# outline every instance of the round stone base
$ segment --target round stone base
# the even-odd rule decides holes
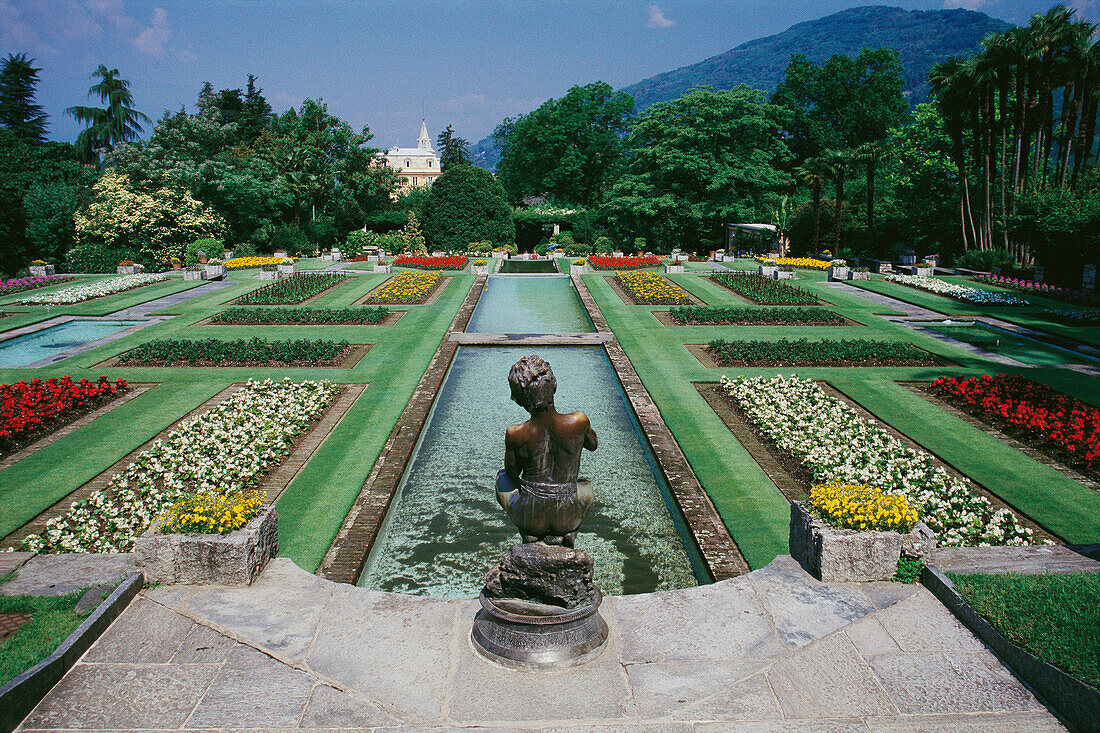
[[[525,608],[509,604],[507,608],[482,594],[480,599],[482,608],[475,617],[471,634],[471,639],[476,650],[490,660],[512,668],[537,669],[549,669],[573,666],[592,660],[601,652],[608,636],[608,626],[597,610],[603,598],[597,592],[597,597],[592,605],[560,612],[544,612],[552,607],[530,604]]]

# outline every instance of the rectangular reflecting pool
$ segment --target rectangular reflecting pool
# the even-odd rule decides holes
[[[942,323],[922,324],[922,328],[972,345],[992,353],[1002,355],[1026,364],[1036,365],[1095,364],[1100,361],[1084,354],[978,322],[968,323]]]
[[[593,328],[570,278],[566,276],[539,276],[523,277],[490,275],[465,331],[481,333],[525,333],[535,334],[592,332]]]
[[[20,367],[32,364],[124,330],[145,322],[141,321],[107,320],[75,320],[16,337],[0,342],[0,367]]]
[[[648,592],[692,586],[708,576],[673,500],[654,467],[653,460],[604,350],[597,347],[463,347],[459,348],[410,464],[358,584],[372,589],[448,598],[475,597],[481,590],[486,573],[510,546],[521,539],[495,498],[495,476],[503,466],[505,429],[528,418],[527,412],[511,401],[506,374],[519,357],[535,352],[550,363],[558,382],[556,405],[559,412],[585,410],[599,438],[599,450],[582,454],[579,478],[592,480],[596,499],[575,544],[595,560],[595,580],[606,595]]]

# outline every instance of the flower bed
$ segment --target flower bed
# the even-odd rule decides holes
[[[7,280],[0,280],[0,297],[6,296],[39,288],[57,284],[72,279],[71,275],[46,275],[42,276],[31,276]]]
[[[1077,399],[1058,392],[1046,385],[1033,382],[1022,377],[1003,375],[971,377],[941,377],[931,384],[936,394],[967,412],[988,418],[993,422],[1014,432],[1025,434],[1044,447],[1049,448],[1071,463],[1079,465],[1094,473],[1100,471],[1100,410]]]
[[[907,275],[889,274],[883,276],[884,280],[897,283],[936,294],[973,304],[1006,305],[1020,306],[1029,304],[1028,301],[1008,293],[990,291],[967,287],[932,277]]]
[[[262,476],[289,454],[296,436],[324,411],[340,390],[327,382],[249,382],[247,386],[216,407],[185,422],[141,454],[124,471],[112,476],[105,489],[93,493],[88,499],[74,502],[66,514],[50,520],[42,535],[30,535],[22,542],[26,550],[37,552],[130,552],[135,539],[154,519],[184,495],[197,492],[232,493],[257,486]]]
[[[352,307],[336,309],[320,308],[251,308],[231,308],[217,314],[211,318],[211,323],[222,324],[253,325],[314,325],[337,324],[379,324],[390,310],[384,307]]]
[[[767,259],[768,263],[780,266],[790,266],[803,269],[825,270],[829,268],[831,263],[827,261],[814,258],[803,257],[795,258],[784,257],[776,258],[767,258],[760,256],[755,256],[755,260],[762,263]]]
[[[363,302],[406,304],[412,304],[424,301],[441,279],[439,272],[400,272],[392,277],[380,288],[369,295]]]
[[[885,493],[880,489],[862,484],[834,480],[813,487],[810,492],[808,506],[814,515],[832,526],[844,529],[904,532],[909,532],[920,518],[916,508],[902,495]]]
[[[1037,281],[1006,277],[997,275],[981,275],[973,277],[973,281],[1026,293],[1032,293],[1044,297],[1074,303],[1078,303],[1090,305],[1100,304],[1100,298],[1094,294],[1086,291],[1060,287]]]
[[[184,495],[170,506],[161,517],[160,532],[166,534],[176,533],[189,534],[227,534],[244,526],[263,509],[264,491],[258,489],[246,490],[241,489],[224,493],[219,491],[203,491]]]
[[[22,303],[28,305],[66,305],[125,291],[151,284],[168,280],[168,274],[135,274],[111,278],[69,287],[47,293],[39,293],[23,299]]]
[[[819,325],[842,325],[846,322],[844,317],[832,311],[818,308],[765,308],[698,306],[674,306],[669,312],[671,317],[682,324],[745,325],[783,325],[796,324]]]
[[[22,380],[12,385],[0,384],[0,455],[9,454],[35,437],[72,419],[84,409],[98,404],[126,391],[129,387],[125,380],[109,381],[106,376],[101,376],[97,383],[82,378],[76,383],[68,376],[43,380],[36,378],[28,382]]]
[[[325,273],[304,273],[285,278],[241,296],[235,302],[239,304],[288,304],[299,303],[343,282],[348,276],[343,274]]]
[[[251,256],[247,257],[239,257],[228,260],[223,264],[230,270],[236,270],[262,267],[266,265],[274,266],[280,264],[284,258],[280,257]]]
[[[1070,309],[1045,309],[1042,313],[1051,319],[1060,322],[1072,325],[1096,325],[1100,324],[1100,310]]]
[[[689,294],[667,278],[652,272],[638,272],[628,273],[620,272],[615,275],[616,280],[626,294],[638,305],[674,305],[692,303]]]
[[[725,288],[733,291],[755,303],[766,305],[816,305],[820,302],[818,298],[806,290],[754,273],[734,273],[716,273],[710,278]]]
[[[306,340],[266,341],[260,338],[224,341],[210,338],[198,340],[178,339],[158,339],[147,342],[118,356],[120,364],[134,366],[333,366],[345,357],[351,345],[346,341]]]
[[[589,255],[587,259],[593,268],[603,270],[624,270],[658,266],[660,263],[660,259],[653,255],[626,257],[611,257],[600,255]]]
[[[968,480],[955,478],[924,451],[910,447],[836,397],[827,394],[817,383],[806,379],[779,376],[772,378],[723,378],[722,387],[761,432],[796,461],[818,482],[839,481],[873,485],[887,492],[903,495],[916,506],[921,517],[934,530],[942,546],[1029,544],[1031,531],[1023,526],[1009,509],[994,509],[986,498],[976,494]]]
[[[726,341],[721,339],[712,340],[705,349],[719,366],[894,366],[931,365],[936,363],[926,352],[906,342],[847,339],[822,341],[790,340],[784,338],[775,341],[753,340]]]
[[[468,262],[468,257],[461,255],[433,256],[410,256],[402,255],[395,258],[394,262],[395,266],[431,270],[462,270]]]

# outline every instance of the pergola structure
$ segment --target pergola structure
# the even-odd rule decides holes
[[[744,231],[758,233],[766,231],[776,236],[781,256],[785,256],[789,247],[789,242],[786,237],[778,237],[778,231],[776,225],[761,223],[726,223],[725,226],[727,230],[727,249],[734,248],[736,237],[739,232]]]

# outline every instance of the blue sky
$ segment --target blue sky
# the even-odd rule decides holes
[[[49,133],[52,139],[73,140],[81,127],[62,112],[68,106],[85,104],[90,72],[101,62],[131,81],[137,107],[154,119],[185,104],[190,111],[204,80],[219,88],[243,87],[250,71],[277,112],[308,98],[324,98],[331,111],[357,128],[369,124],[377,147],[415,144],[421,115],[426,117],[433,138],[448,123],[472,142],[486,136],[503,117],[526,112],[575,85],[601,80],[618,87],[721,53],[747,40],[780,32],[793,24],[868,3],[839,0],[677,0],[413,0],[402,2],[379,0],[160,0],[156,2],[116,0],[0,0],[0,55],[26,52],[41,69],[38,99],[50,116]],[[893,0],[890,5],[923,10],[965,6],[1017,24],[1053,5],[1053,0]],[[1081,18],[1100,22],[1100,0],[1072,3]]]

